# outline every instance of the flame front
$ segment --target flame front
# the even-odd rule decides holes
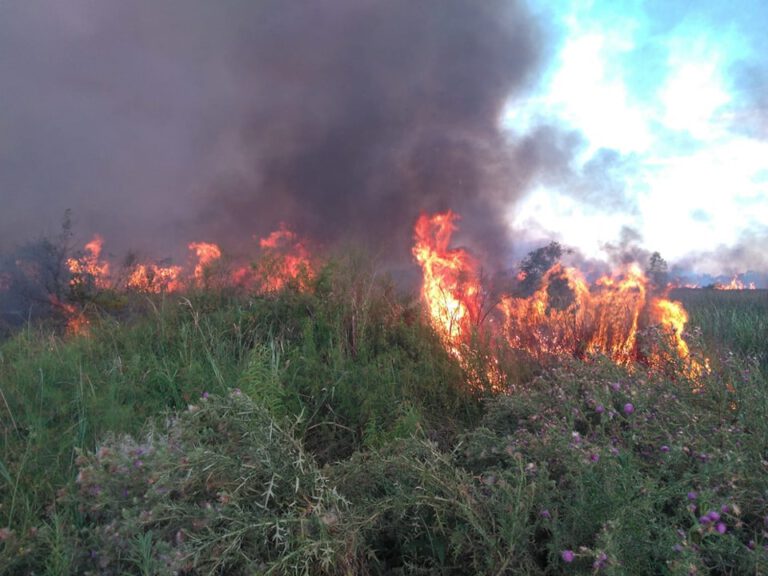
[[[482,293],[477,271],[477,264],[467,252],[461,249],[450,249],[449,246],[452,235],[456,228],[455,222],[458,217],[452,211],[429,216],[423,213],[417,220],[414,233],[415,243],[412,252],[423,271],[422,297],[427,306],[432,323],[442,336],[450,345],[454,353],[458,354],[458,345],[467,341],[480,317],[480,306]]]
[[[181,275],[183,269],[179,266],[172,266],[164,267],[153,264],[139,264],[131,271],[126,284],[128,289],[133,291],[158,294],[176,292],[182,288]]]
[[[757,285],[753,282],[746,284],[740,279],[738,274],[735,274],[731,280],[728,284],[715,284],[714,288],[718,290],[755,290]]]
[[[507,340],[512,347],[522,349],[539,358],[545,355],[564,354],[580,357],[603,354],[620,364],[629,364],[644,358],[650,365],[659,365],[658,351],[641,351],[639,336],[641,328],[656,325],[670,341],[679,358],[689,360],[690,352],[683,334],[688,317],[681,303],[650,294],[648,279],[639,266],[635,262],[609,276],[600,277],[591,287],[580,272],[573,268],[564,268],[557,264],[544,275],[540,288],[529,298],[504,297],[499,306],[504,316],[504,327]],[[563,287],[567,288],[569,302],[560,308],[551,302],[553,291],[563,292]],[[555,288],[555,281],[560,282],[559,288]]]
[[[501,330],[490,337],[501,336],[511,348],[525,351],[538,359],[554,355],[568,355],[584,359],[600,353],[625,366],[641,360],[651,366],[663,366],[664,346],[651,345],[648,351],[641,344],[641,335],[647,327],[660,326],[663,339],[667,339],[676,357],[687,362],[689,376],[699,376],[703,368],[693,360],[683,334],[688,317],[681,303],[667,299],[665,294],[654,294],[646,276],[638,264],[632,263],[590,284],[579,270],[556,264],[543,275],[539,288],[529,297],[502,296],[497,308],[502,317]],[[422,296],[433,324],[445,340],[450,351],[461,359],[461,345],[466,344],[474,330],[494,331],[499,324],[488,323],[480,327],[482,300],[485,291],[479,279],[478,264],[465,250],[449,248],[457,216],[450,211],[431,215],[422,215],[415,224],[413,254],[423,273]],[[522,281],[525,276],[518,275],[517,280]]]

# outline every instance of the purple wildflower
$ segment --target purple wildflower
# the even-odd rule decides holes
[[[605,407],[601,404],[598,404],[595,408],[595,412],[599,414],[601,414],[605,411]]]
[[[705,525],[709,524],[711,521],[711,520],[708,515],[704,515],[699,518],[699,523]]]
[[[720,520],[720,515],[718,512],[714,511],[710,511],[707,515],[712,522],[716,522]]]
[[[598,462],[600,458],[599,454],[595,453],[594,453],[590,455],[590,461],[594,463]]]
[[[621,388],[621,387],[620,383],[616,382],[610,384],[610,388],[615,392],[618,392]]]
[[[730,511],[730,507],[727,505],[722,505],[720,510],[722,514],[728,514]]]
[[[624,413],[628,415],[633,413],[635,408],[633,404],[631,403],[626,403],[623,408]]]
[[[718,522],[716,525],[716,529],[719,534],[724,534],[727,530],[727,525],[723,522]]]
[[[548,509],[543,509],[540,513],[540,515],[542,518],[549,519],[551,518],[551,514]]]
[[[565,563],[571,563],[575,558],[575,554],[572,550],[568,549],[561,551],[561,557]]]
[[[687,493],[687,496],[688,500],[696,500],[698,497],[698,493],[694,491],[691,491]]]
[[[202,394],[202,398],[204,399],[208,399],[209,395],[210,394],[206,391],[205,390]]]
[[[662,445],[660,448],[661,452],[666,453],[667,453],[670,451],[670,447],[666,445]]]

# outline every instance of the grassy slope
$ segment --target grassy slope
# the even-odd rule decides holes
[[[419,317],[418,304],[398,296],[392,286],[355,266],[326,267],[310,294],[287,291],[275,297],[245,300],[208,293],[156,302],[139,318],[127,324],[95,319],[90,337],[63,339],[33,327],[0,346],[0,529],[0,567],[7,573],[72,573],[88,569],[110,573],[150,573],[193,565],[201,573],[214,569],[205,558],[168,560],[169,555],[186,550],[176,534],[181,530],[220,555],[219,534],[242,534],[235,529],[263,513],[265,531],[226,541],[235,553],[228,574],[273,568],[276,572],[341,573],[590,573],[596,565],[608,573],[754,573],[764,568],[762,521],[768,513],[763,451],[768,442],[768,401],[759,364],[725,354],[699,395],[692,394],[689,382],[628,372],[606,363],[568,363],[516,384],[515,394],[484,400],[466,390],[466,375]],[[226,433],[211,446],[199,439],[211,426],[189,416],[165,431],[162,417],[151,434],[145,427],[147,419],[195,405],[226,428],[233,421],[227,398],[235,387],[254,400],[260,424],[285,431],[286,450],[254,464],[263,474],[243,477],[238,465],[221,465],[219,483],[193,482],[174,499],[146,488],[147,478],[174,480],[184,453],[196,454],[201,464],[183,478],[210,477],[210,459],[232,452]],[[685,299],[694,325],[699,322],[712,355],[727,345],[748,356],[758,352],[768,313],[749,305]],[[338,503],[290,505],[253,509],[249,504],[275,474],[303,486],[306,472],[323,485],[338,487]],[[114,474],[150,436],[153,457],[122,479]],[[238,449],[260,454],[266,440],[251,432],[231,437]],[[276,468],[278,456],[328,465],[311,469]],[[98,497],[127,490],[140,494],[115,508]],[[251,543],[275,537],[274,526],[287,526],[282,546],[262,548]],[[726,534],[697,518],[710,511],[720,511]],[[214,501],[216,531],[194,514]],[[113,524],[128,536],[117,545],[107,535]],[[575,561],[565,564],[560,553],[573,549]],[[304,498],[311,503],[323,492],[313,488]],[[178,431],[184,450],[168,441]],[[125,432],[138,439],[133,443],[114,435]]]

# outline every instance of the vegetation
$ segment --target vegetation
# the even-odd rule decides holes
[[[589,362],[562,359],[543,366],[525,358],[504,356],[498,367],[509,389],[501,394],[477,386],[481,363],[458,362],[423,318],[419,303],[352,257],[329,262],[301,289],[293,285],[270,295],[244,296],[211,289],[181,296],[148,296],[119,302],[120,314],[103,314],[93,305],[87,335],[62,335],[56,326],[33,322],[0,345],[0,574],[758,574],[766,571],[768,402],[764,348],[768,316],[763,293],[699,291],[682,294],[699,341],[692,347],[711,359],[712,370],[691,382],[682,366],[625,369],[598,357]],[[487,350],[466,351],[486,360]]]

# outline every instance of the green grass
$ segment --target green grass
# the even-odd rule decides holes
[[[689,314],[690,327],[699,331],[703,345],[715,358],[731,352],[743,356],[756,357],[764,368],[768,368],[768,348],[765,344],[768,340],[768,290],[738,290],[732,291],[705,289],[678,289],[673,291],[672,297],[683,302]]]
[[[713,370],[694,388],[678,365],[652,374],[639,366],[630,370],[599,360],[589,363],[565,361],[544,367],[505,353],[499,365],[515,392],[495,395],[471,388],[490,352],[481,340],[469,351],[472,361],[461,368],[423,318],[419,302],[405,295],[358,257],[328,263],[304,292],[289,289],[271,296],[249,297],[211,290],[174,298],[141,299],[121,305],[132,313],[93,315],[88,336],[62,336],[42,325],[29,326],[0,345],[0,574],[252,574],[693,574],[758,574],[766,571],[768,405],[765,350],[768,304],[765,292],[679,291],[703,354],[713,359]],[[725,532],[699,518],[711,511],[720,514]],[[566,549],[574,552],[573,562],[563,560]]]

